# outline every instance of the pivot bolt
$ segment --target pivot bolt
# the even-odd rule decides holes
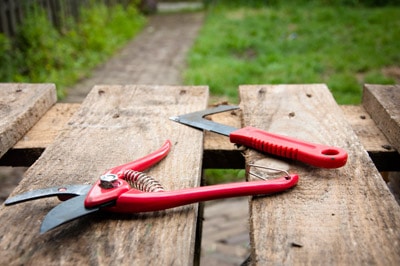
[[[114,182],[118,180],[118,176],[114,174],[105,174],[107,175],[102,175],[100,178],[100,186],[105,189],[109,189],[114,188]]]

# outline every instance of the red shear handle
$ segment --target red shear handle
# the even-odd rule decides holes
[[[244,127],[244,128],[234,131],[230,134],[230,142],[242,145],[264,152],[275,155],[300,161],[317,167],[328,168],[339,168],[346,164],[347,158],[348,156],[346,151],[340,148],[311,143],[296,139],[271,133],[252,127]]]
[[[148,155],[136,160],[113,168],[107,171],[105,174],[117,174],[122,180],[123,176],[123,171],[128,170],[142,171],[152,166],[167,156],[171,148],[171,141],[167,140],[162,147]],[[119,197],[123,193],[131,189],[128,183],[122,181],[119,181],[121,185],[114,189],[103,189],[100,185],[100,181],[96,182],[87,195],[85,199],[85,207],[92,208],[100,205],[115,199]]]
[[[157,163],[165,157],[166,157],[170,150],[172,145],[170,141],[166,140],[162,147],[150,154],[146,156],[129,163],[124,164],[113,168],[107,171],[106,174],[117,174],[125,170],[133,170],[141,172]]]
[[[256,195],[264,195],[284,191],[296,185],[298,181],[298,175],[291,175],[288,177],[284,177],[272,180],[262,181],[242,182],[209,186],[185,189],[176,191],[154,192],[143,192],[133,189],[121,195],[116,202],[116,206],[109,209],[109,210],[119,212],[127,212],[131,213],[157,211],[203,201],[225,198],[234,197]]]

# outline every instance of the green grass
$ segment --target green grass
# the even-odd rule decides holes
[[[324,5],[308,1],[271,1],[277,3],[269,6],[257,1],[215,1],[208,6],[205,23],[193,47],[189,52],[187,69],[184,75],[186,84],[209,85],[212,96],[227,98],[235,104],[238,100],[237,92],[239,84],[283,84],[326,83],[339,104],[358,104],[361,100],[362,84],[367,83],[387,84],[396,82],[393,78],[385,76],[381,71],[386,67],[400,67],[400,47],[398,43],[400,35],[400,7],[380,7],[346,6],[334,4]],[[206,169],[205,174],[206,184],[212,184],[236,181],[244,178],[244,170],[228,170]]]
[[[139,14],[135,6],[124,8],[119,5],[107,7],[103,4],[97,4],[81,10],[81,15],[78,23],[71,21],[60,31],[56,30],[48,20],[46,14],[42,9],[38,8],[27,15],[16,36],[11,40],[0,34],[0,58],[2,62],[0,66],[0,82],[56,83],[58,97],[62,98],[65,94],[65,88],[72,85],[82,78],[88,76],[93,68],[108,58],[141,30],[145,23],[144,15]]]
[[[205,180],[205,184],[208,185],[212,185],[222,183],[227,183],[237,181],[243,181],[245,178],[245,170],[243,169],[237,170],[239,169],[206,169],[204,174]]]
[[[186,84],[205,84],[210,86],[211,94],[215,96],[224,96],[233,102],[238,102],[237,89],[239,84],[283,84],[326,83],[339,104],[358,104],[361,99],[362,84],[369,83],[390,84],[395,83],[394,77],[385,76],[381,71],[386,67],[400,67],[400,49],[398,43],[400,35],[400,7],[374,7],[308,4],[283,3],[278,5],[251,5],[229,4],[223,3],[209,6],[204,26],[188,55],[188,68],[184,75]]]

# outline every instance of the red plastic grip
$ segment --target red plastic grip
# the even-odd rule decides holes
[[[318,167],[327,168],[338,168],[343,166],[346,164],[348,155],[346,151],[340,148],[307,142],[293,138],[271,133],[249,126],[232,132],[229,137],[231,142],[249,147],[259,151],[299,161]]]
[[[107,171],[106,174],[117,174],[126,170],[144,171],[144,170],[149,168],[167,156],[171,148],[172,144],[171,144],[170,140],[166,140],[162,147],[155,151],[141,158],[131,162],[115,167]]]
[[[116,207],[106,208],[111,211],[132,213],[156,211],[167,209],[203,201],[225,198],[234,197],[256,195],[263,195],[280,192],[288,189],[296,185],[299,179],[298,175],[293,174],[288,177],[284,177],[271,180],[262,181],[242,182],[191,188],[173,191],[155,192],[143,192],[133,189],[120,195],[116,202]]]
[[[136,160],[113,168],[107,171],[105,174],[117,174],[119,177],[121,179],[123,178],[122,171],[129,170],[142,171],[152,166],[167,156],[172,146],[171,142],[167,140],[162,147],[148,155]],[[116,188],[112,189],[103,189],[100,185],[100,181],[96,182],[89,192],[86,198],[84,203],[86,208],[92,208],[116,199],[123,193],[129,190],[130,188],[129,184],[125,180],[118,180],[119,184]]]

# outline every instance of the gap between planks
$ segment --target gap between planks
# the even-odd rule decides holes
[[[47,111],[32,129],[19,141],[15,145],[0,161],[0,165],[28,166],[36,160],[48,145],[52,143],[58,134],[62,132],[64,126],[70,118],[79,108],[81,104],[73,103],[57,103]],[[346,119],[349,123],[374,162],[379,171],[399,171],[400,167],[397,163],[400,157],[399,153],[394,149],[363,106],[359,105],[342,105],[341,108]],[[204,143],[204,157],[203,168],[208,169],[213,168],[240,169],[244,169],[244,159],[242,153],[243,149],[237,148],[230,142],[228,137],[209,132],[205,132]],[[213,121],[239,128],[241,127],[241,111],[221,113],[210,116]]]

